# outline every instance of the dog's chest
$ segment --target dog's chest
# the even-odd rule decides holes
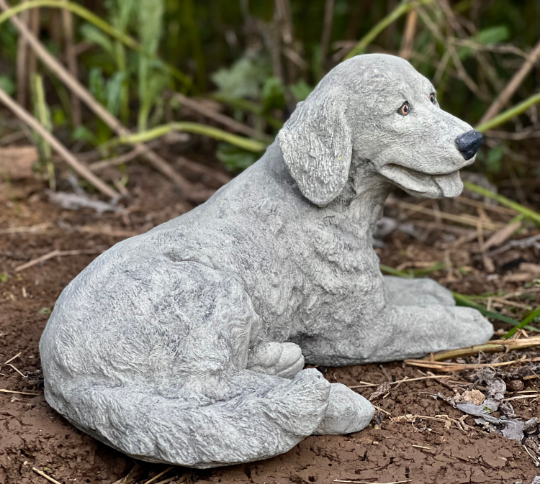
[[[379,260],[372,248],[369,234],[360,226],[347,224],[330,216],[325,218],[307,219],[305,224],[284,224],[273,240],[272,260],[266,266],[271,268],[270,273],[260,279],[256,290],[255,305],[266,326],[270,336],[276,340],[286,340],[300,332],[309,331],[311,335],[326,332],[329,325],[343,327],[355,326],[366,311],[376,310],[383,305],[383,283],[378,266]]]

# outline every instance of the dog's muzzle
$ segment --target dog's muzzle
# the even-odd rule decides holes
[[[483,141],[483,135],[479,132],[475,130],[471,130],[459,136],[455,139],[455,143],[458,150],[462,155],[465,160],[471,159],[477,152]]]

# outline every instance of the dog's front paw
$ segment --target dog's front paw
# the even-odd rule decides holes
[[[455,318],[459,321],[460,329],[453,334],[454,341],[452,341],[454,347],[463,347],[476,345],[486,343],[493,335],[494,330],[493,326],[480,312],[475,309],[466,307],[455,307]]]
[[[301,348],[296,344],[288,342],[283,343],[271,342],[266,342],[258,345],[251,349],[249,355],[247,369],[257,372],[291,379],[304,368],[304,359]]]

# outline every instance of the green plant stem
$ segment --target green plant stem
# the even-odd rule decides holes
[[[464,186],[468,189],[474,192],[491,199],[495,200],[502,205],[512,209],[524,216],[535,221],[535,222],[540,223],[540,214],[524,206],[501,195],[479,186],[473,183],[464,181]]]
[[[529,323],[533,322],[536,317],[540,316],[540,307],[539,307],[525,318],[523,321],[506,333],[503,337],[503,339],[507,339],[511,337],[513,335],[519,330],[525,328],[530,330],[532,328],[526,325],[530,324]]]
[[[391,24],[397,20],[397,19],[406,14],[413,9],[423,5],[433,3],[434,0],[421,0],[415,1],[405,0],[400,4],[388,15],[379,22],[354,46],[345,57],[344,61],[356,55],[364,52],[366,47],[383,31]]]
[[[112,141],[107,145],[124,144],[145,143],[173,131],[178,131],[199,134],[230,143],[231,144],[252,152],[261,152],[266,149],[267,144],[262,142],[235,135],[223,130],[197,123],[189,122],[176,122],[156,127],[150,130],[137,133],[127,136],[122,137]]]
[[[35,8],[45,7],[48,8],[58,8],[67,10],[87,21],[128,47],[140,53],[143,52],[142,46],[133,38],[121,32],[85,8],[77,4],[63,0],[32,0],[12,7],[0,15],[0,25],[12,17],[21,12]],[[183,83],[186,87],[191,85],[191,78],[183,73],[175,67],[167,63],[160,61],[163,68],[179,81]]]
[[[511,318],[496,312],[487,310],[486,307],[476,303],[468,296],[455,292],[451,292],[458,305],[474,308],[487,317],[493,319],[518,327],[522,324],[528,325],[536,316],[532,317],[531,319],[521,323]],[[410,279],[415,278],[410,274],[390,267],[382,264],[381,263],[380,268],[382,272],[387,274]],[[540,332],[540,329],[531,326],[527,326],[526,329],[533,332]]]
[[[521,114],[534,105],[540,102],[540,93],[532,96],[510,109],[502,113],[488,121],[480,125],[475,128],[476,130],[481,132],[485,132],[496,127],[505,123],[511,119]]]

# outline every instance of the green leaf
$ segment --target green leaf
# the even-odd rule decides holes
[[[256,153],[247,151],[227,143],[219,143],[216,153],[217,158],[222,162],[229,171],[235,172],[244,170],[256,162],[259,157]]]
[[[16,89],[16,85],[12,78],[10,76],[6,75],[0,75],[0,88],[6,92],[7,94],[11,96],[15,94]]]
[[[275,109],[283,109],[285,105],[285,90],[284,86],[282,82],[279,78],[273,76],[266,79],[262,91],[263,110],[266,112],[269,112]]]
[[[102,31],[90,24],[83,24],[80,30],[81,36],[88,41],[93,43],[99,46],[109,54],[114,57],[114,48],[113,43],[108,36],[105,35]]]
[[[268,77],[272,75],[272,70],[268,62],[263,59],[254,59],[246,57],[240,59],[229,68],[222,68],[215,72],[211,77],[212,81],[218,86],[218,92],[223,95],[233,98],[247,98],[256,99],[260,98],[263,85]]]
[[[61,107],[57,106],[53,106],[51,110],[52,121],[54,126],[63,126],[66,124],[67,120],[66,116],[64,112]]]
[[[309,95],[312,92],[313,88],[306,83],[306,82],[302,80],[291,86],[289,88],[295,99],[298,102],[304,101]]]
[[[82,125],[76,127],[71,136],[73,140],[78,141],[83,140],[88,142],[94,145],[97,144],[97,140],[93,132],[92,133],[89,129]]]
[[[9,277],[7,273],[0,273],[0,282],[5,283],[8,281]]]
[[[106,104],[107,100],[106,89],[102,69],[95,67],[90,70],[89,75],[89,88],[91,92],[98,101],[103,104]]]
[[[119,111],[123,84],[126,79],[126,76],[124,72],[117,72],[108,80],[106,86],[107,104],[106,104],[108,111],[116,116]]]
[[[485,45],[496,44],[505,41],[509,39],[509,31],[507,26],[501,25],[487,28],[480,31],[469,39],[473,41]]]
[[[509,37],[509,31],[507,27],[503,25],[504,26],[496,26],[487,28],[480,31],[469,39],[471,41],[483,45],[491,45],[506,41]],[[460,59],[463,60],[473,55],[473,50],[468,47],[460,47],[457,52]]]
[[[499,146],[491,148],[488,152],[485,162],[486,167],[489,172],[497,174],[501,172],[502,165],[501,161],[504,153],[503,147]]]
[[[38,312],[38,314],[45,315],[49,314],[51,313],[51,309],[46,307],[42,307]]]

